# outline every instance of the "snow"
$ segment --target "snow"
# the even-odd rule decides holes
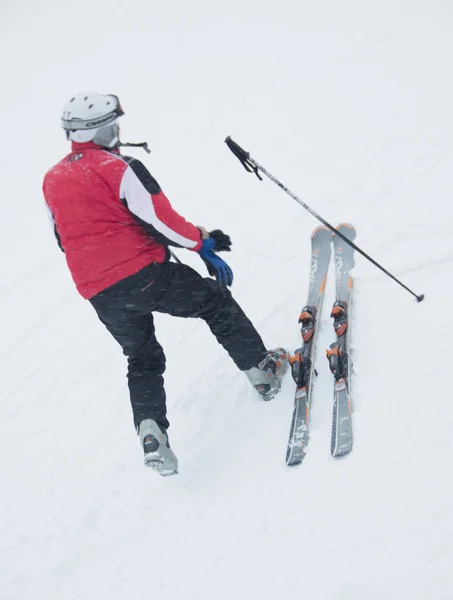
[[[76,2],[9,2],[0,7],[2,146],[0,153],[2,192],[0,308],[2,314],[0,432],[0,600],[121,600],[134,597],[200,600],[309,598],[313,600],[453,599],[453,559],[453,414],[451,403],[452,290],[453,104],[453,7],[448,0],[293,1],[163,2],[132,0],[126,4],[80,0]],[[156,315],[157,333],[169,360],[166,375],[172,444],[180,460],[180,475],[165,480],[145,468],[132,424],[126,384],[124,358],[88,303],[78,297],[48,226],[40,189],[43,173],[68,151],[58,120],[62,105],[72,93],[87,89],[118,93],[126,111],[121,128],[123,140],[148,141],[152,156],[133,151],[148,165],[176,207],[186,217],[210,229],[221,227],[233,237],[234,250],[228,258],[235,274],[233,292],[270,347],[281,344],[293,350],[300,342],[297,319],[308,289],[310,235],[318,222],[268,180],[261,183],[246,173],[222,141],[228,134],[328,221],[354,223],[359,245],[425,299],[421,304],[359,256],[354,271],[354,451],[341,461],[330,458],[331,380],[323,350],[334,340],[329,308],[333,300],[333,277],[329,278],[320,332],[310,446],[302,467],[285,466],[285,453],[295,386],[288,376],[277,399],[263,404],[202,323]],[[203,272],[201,260],[186,251],[178,256]]]

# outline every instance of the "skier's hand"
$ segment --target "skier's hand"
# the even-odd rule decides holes
[[[217,252],[220,251],[231,251],[231,241],[230,237],[221,230],[217,229],[209,232],[202,226],[197,226],[200,231],[201,239],[204,240],[211,238],[215,241],[215,245],[212,249]]]
[[[233,274],[231,269],[226,262],[215,254],[213,250],[215,246],[215,239],[211,237],[203,241],[202,248],[198,251],[202,259],[205,263],[209,274],[215,277],[218,283],[223,286],[231,286],[233,281]]]
[[[210,233],[205,228],[201,226],[197,226],[200,232],[201,238],[203,240],[207,239],[210,237]]]

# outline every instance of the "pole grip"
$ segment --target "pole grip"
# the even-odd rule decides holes
[[[234,141],[233,141],[229,135],[225,140],[225,142],[229,148],[238,159],[242,162],[248,159],[249,159],[249,152],[247,152],[242,148]]]
[[[258,166],[253,159],[250,158],[250,154],[242,148],[234,141],[232,140],[230,136],[226,137],[225,142],[229,148],[233,153],[239,160],[243,166],[248,172],[253,173],[257,176],[260,181],[262,178],[259,174],[258,170]]]

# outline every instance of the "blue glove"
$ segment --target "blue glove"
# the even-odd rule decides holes
[[[215,277],[218,283],[223,286],[231,286],[233,281],[233,274],[231,269],[228,264],[215,254],[213,250],[215,246],[215,241],[212,237],[204,240],[201,249],[198,251],[200,256],[205,263],[208,271],[210,275]]]

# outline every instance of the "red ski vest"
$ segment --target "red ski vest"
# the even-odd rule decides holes
[[[65,252],[67,263],[78,291],[84,298],[88,299],[117,282],[137,272],[152,262],[161,263],[167,259],[169,245],[183,247],[196,251],[200,249],[202,242],[199,229],[175,212],[156,181],[140,161],[103,148],[91,142],[81,144],[73,143],[72,152],[47,172],[44,179],[43,190],[60,246]]]

